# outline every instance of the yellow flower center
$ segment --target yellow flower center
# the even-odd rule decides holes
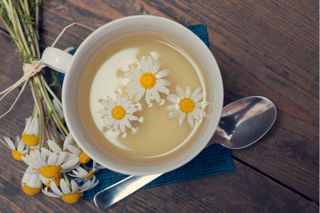
[[[55,182],[56,186],[60,186],[60,178],[57,178],[53,180]],[[51,186],[51,182],[53,181],[48,181],[48,182],[44,184],[46,186],[50,188]]]
[[[11,150],[13,151],[10,153],[12,153],[12,157],[16,160],[21,161],[22,160],[22,156],[23,157],[26,155],[15,150]]]
[[[48,166],[42,167],[39,169],[39,173],[43,176],[50,179],[54,178],[58,178],[60,176],[61,168],[60,166],[56,166],[52,165],[53,166]]]
[[[29,187],[29,186],[25,184],[21,184],[21,187],[24,193],[28,195],[32,195],[31,196],[35,195],[41,191],[41,188],[35,188]]]
[[[65,202],[70,204],[75,203],[80,199],[81,194],[78,192],[74,193],[66,194],[62,196],[61,195],[61,200],[63,200]]]
[[[123,107],[119,106],[115,106],[112,110],[112,114],[113,118],[118,119],[116,120],[120,120],[124,118],[126,114],[126,112]]]
[[[142,75],[140,78],[140,82],[143,88],[148,89],[153,88],[156,83],[156,79],[155,75],[150,72],[147,72],[143,74]]]
[[[79,161],[81,164],[85,164],[89,162],[91,159],[86,153],[82,151],[79,155]]]
[[[22,140],[24,143],[25,144],[29,146],[37,146],[39,143],[39,136],[37,135],[31,135],[23,133],[22,136]]]
[[[191,112],[194,110],[195,106],[195,102],[190,98],[184,98],[180,100],[179,105],[181,111],[186,113]]]
[[[84,179],[87,179],[85,180],[92,178],[94,174],[94,172],[92,171],[88,172],[84,177]]]

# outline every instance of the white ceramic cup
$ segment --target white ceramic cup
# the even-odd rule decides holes
[[[65,119],[68,127],[75,140],[81,148],[94,160],[103,166],[109,169],[120,173],[134,175],[144,175],[160,173],[164,173],[175,169],[183,165],[191,160],[203,150],[213,135],[219,121],[223,103],[223,86],[219,68],[214,57],[211,52],[198,36],[182,25],[166,18],[146,15],[139,15],[122,18],[108,23],[99,28],[86,38],[77,50],[74,56],[55,48],[50,47],[46,48],[42,56],[42,62],[55,70],[66,73],[64,80],[62,95],[62,101]],[[77,86],[83,72],[83,68],[92,55],[108,42],[116,38],[127,34],[146,31],[163,34],[186,51],[192,51],[194,57],[198,63],[202,65],[204,75],[209,92],[207,98],[212,101],[212,107],[208,108],[208,116],[205,123],[206,126],[201,136],[197,138],[187,150],[169,161],[161,162],[147,166],[132,165],[113,158],[107,155],[92,142],[90,135],[86,134],[85,127],[81,123],[77,108]]]

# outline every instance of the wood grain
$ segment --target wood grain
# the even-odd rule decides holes
[[[318,211],[318,166],[318,76],[318,1],[279,0],[265,1],[210,0],[188,1],[155,0],[149,1],[101,0],[44,1],[41,29],[41,47],[49,46],[63,27],[75,20],[95,28],[111,20],[124,16],[138,14],[151,14],[167,17],[184,24],[205,23],[208,27],[210,42],[214,44],[213,52],[219,64],[224,81],[226,103],[247,95],[263,95],[273,100],[279,110],[279,117],[275,126],[261,142],[246,150],[234,152],[235,162],[237,170],[235,173],[142,191],[111,209],[110,212],[173,212],[177,211],[190,212],[311,212]],[[91,202],[85,202],[75,205],[66,205],[59,201],[40,196],[30,198],[24,195],[18,187],[24,168],[22,163],[11,161],[0,161],[0,167],[4,172],[0,174],[0,212],[49,212],[48,207],[53,212],[72,212],[87,211],[98,212]],[[16,80],[20,76],[21,64],[16,62],[17,55],[6,34],[0,31],[0,90]],[[13,136],[20,133],[24,125],[24,119],[32,112],[32,100],[29,91],[26,91],[13,112],[0,121],[0,135]],[[79,45],[90,32],[75,27],[66,33],[58,46],[62,48]],[[15,97],[12,93],[0,107],[1,113]],[[0,155],[8,159],[9,153],[0,146]]]
[[[287,3],[287,1],[270,1],[259,4],[254,1],[248,1],[239,5],[239,1],[156,1],[132,1],[118,0],[104,2],[100,0],[87,1],[83,0],[74,0],[65,2],[55,1],[46,2],[45,8],[43,29],[46,33],[43,40],[45,45],[50,44],[60,29],[73,20],[78,20],[88,25],[97,27],[120,16],[139,14],[151,14],[165,16],[178,21],[183,24],[205,23],[208,27],[210,41],[215,47],[214,53],[220,66],[224,81],[226,103],[241,97],[251,95],[263,95],[274,101],[279,111],[278,121],[268,138],[263,139],[261,143],[244,151],[233,153],[236,157],[246,162],[255,168],[273,177],[278,181],[318,202],[318,103],[318,60],[317,42],[318,32],[316,28],[317,20],[315,13],[317,6],[313,1],[301,3]],[[68,32],[60,47],[65,47],[71,44],[79,44],[84,37],[79,36],[81,29]],[[304,12],[299,11],[300,6]]]

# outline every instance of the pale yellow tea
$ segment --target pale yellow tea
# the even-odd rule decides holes
[[[79,86],[79,110],[83,124],[96,143],[110,155],[128,162],[154,161],[173,156],[184,149],[201,127],[201,120],[205,117],[206,95],[206,88],[200,67],[188,53],[165,38],[154,34],[143,33],[125,36],[108,43],[99,50],[90,60],[87,64]]]

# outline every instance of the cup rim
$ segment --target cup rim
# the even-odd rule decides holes
[[[86,152],[91,158],[101,165],[116,172],[133,175],[142,175],[164,173],[178,168],[189,162],[203,150],[212,137],[220,119],[223,103],[223,85],[219,67],[212,53],[199,37],[183,25],[169,19],[161,17],[149,15],[136,15],[121,18],[110,22],[100,27],[87,37],[81,44],[75,54],[69,70],[66,73],[62,90],[62,102],[65,116],[65,120],[72,136],[82,150]],[[191,40],[197,44],[201,50],[201,54],[207,58],[207,63],[213,66],[213,71],[215,74],[217,84],[213,87],[218,90],[218,95],[214,96],[215,117],[211,118],[210,127],[204,130],[204,136],[196,142],[197,146],[194,145],[195,149],[188,151],[182,155],[175,158],[174,162],[161,164],[152,168],[144,168],[132,165],[130,165],[118,162],[119,163],[109,162],[106,155],[104,158],[98,155],[94,150],[80,139],[74,120],[71,116],[71,111],[76,109],[68,107],[69,105],[68,93],[70,84],[67,83],[73,80],[72,76],[75,75],[77,61],[80,60],[79,56],[82,51],[88,48],[89,41],[94,39],[101,33],[105,34],[115,26],[128,23],[140,23],[140,21],[149,21],[158,24],[170,25],[180,31],[179,33],[184,36],[188,36]]]

